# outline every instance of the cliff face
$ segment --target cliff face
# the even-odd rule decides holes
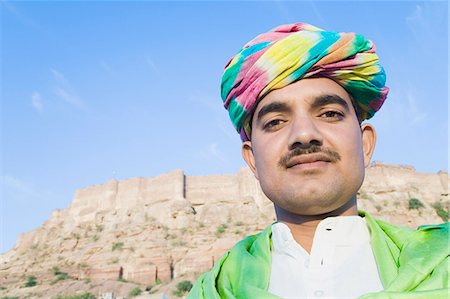
[[[244,236],[258,232],[275,220],[272,203],[265,197],[250,171],[246,167],[237,174],[212,176],[185,176],[181,169],[153,178],[134,178],[123,181],[112,181],[78,190],[68,209],[55,211],[42,226],[31,232],[21,235],[14,249],[1,256],[0,277],[1,295],[28,295],[40,297],[50,297],[69,289],[84,290],[127,292],[117,280],[134,282],[145,287],[186,278],[192,281],[202,272],[207,271],[223,253]],[[448,210],[448,175],[445,171],[437,174],[416,173],[414,168],[379,164],[373,164],[367,171],[364,183],[358,194],[359,208],[367,211],[379,218],[395,223],[413,227],[423,224],[439,223],[443,221],[437,214],[437,210]],[[39,285],[31,288],[20,288],[29,275],[36,275]],[[68,274],[70,279],[57,279],[53,266]]]

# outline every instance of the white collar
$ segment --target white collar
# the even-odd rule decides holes
[[[338,216],[334,217],[328,217],[322,220],[318,225],[315,232],[314,239],[319,236],[319,237],[324,235],[317,232],[326,231],[331,233],[329,235],[335,239],[335,244],[339,246],[351,246],[356,245],[370,241],[370,236],[365,219],[365,218],[358,216]],[[272,234],[273,250],[277,252],[282,252],[289,255],[298,254],[305,256],[309,255],[306,250],[295,241],[289,228],[285,223],[277,222],[272,225]]]

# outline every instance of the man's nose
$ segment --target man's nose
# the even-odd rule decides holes
[[[322,136],[316,125],[316,124],[312,118],[308,116],[304,116],[295,119],[292,124],[288,141],[289,149],[290,151],[296,147],[308,148],[312,145],[316,145],[321,146],[323,142]]]

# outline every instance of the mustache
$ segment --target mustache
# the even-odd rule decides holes
[[[325,154],[330,161],[331,162],[336,162],[340,160],[341,160],[341,156],[335,151],[329,148],[316,145],[312,145],[307,148],[297,147],[296,147],[285,155],[286,156],[281,157],[278,163],[279,166],[282,167],[287,168],[288,163],[293,157],[303,155],[315,153],[320,153]]]

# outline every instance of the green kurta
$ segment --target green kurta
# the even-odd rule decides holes
[[[382,221],[373,219],[368,213],[360,212],[360,215],[365,217],[371,237],[371,242],[379,273],[384,289],[380,292],[366,294],[360,297],[361,299],[386,298],[406,299],[410,298],[445,299],[450,298],[449,287],[449,223],[422,226],[415,230],[386,223]],[[280,298],[267,291],[271,272],[271,253],[272,237],[271,225],[259,234],[248,237],[239,242],[218,261],[210,272],[205,273],[198,279],[187,298],[197,299],[204,298],[210,299],[221,298]]]

